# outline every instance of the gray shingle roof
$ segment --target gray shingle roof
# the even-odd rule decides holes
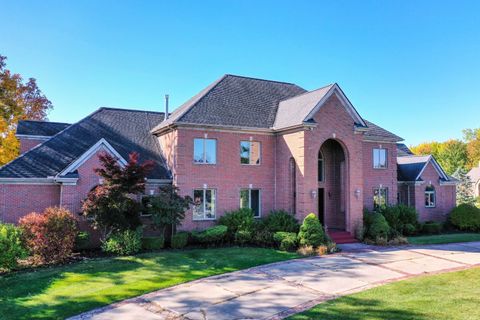
[[[398,157],[413,155],[413,153],[405,144],[401,143],[397,143],[397,156],[400,156]]]
[[[140,155],[140,161],[151,160],[155,161],[155,167],[148,177],[152,179],[169,179],[171,175],[166,167],[165,162],[161,155],[159,143],[154,136],[150,134],[150,130],[164,119],[164,113],[108,108],[100,108],[100,109],[78,122],[72,125],[43,143],[27,152],[11,162],[0,168],[0,178],[44,178],[57,175],[64,169],[99,141],[103,138],[124,158],[128,160],[128,154],[136,150]]]
[[[367,123],[368,129],[365,133],[364,137],[368,138],[385,140],[394,142],[403,141],[404,139],[392,133],[373,123],[369,121],[365,120],[366,125]]]
[[[64,129],[71,124],[66,123],[54,122],[42,121],[22,120],[17,124],[16,134],[22,135],[45,136],[52,136],[56,134]]]
[[[397,158],[397,176],[398,181],[416,181],[417,176],[418,176],[429,160],[431,156],[406,156]]]
[[[281,82],[230,75],[226,75],[213,83],[191,99],[174,111],[169,119],[155,128],[154,132],[174,122],[181,123],[230,126],[254,128],[271,128],[274,123],[279,102],[306,92],[306,90],[294,84],[290,83]]]

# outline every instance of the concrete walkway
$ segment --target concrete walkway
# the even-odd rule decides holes
[[[378,285],[415,276],[464,269],[480,264],[480,242],[386,248],[372,247],[360,244],[344,245],[342,253],[328,256],[307,258],[276,263],[213,277],[202,279],[151,293],[82,314],[70,319],[93,319],[97,320],[116,319],[140,319],[144,320],[169,319],[281,319],[287,316],[310,308],[319,303],[344,295],[368,289]]]

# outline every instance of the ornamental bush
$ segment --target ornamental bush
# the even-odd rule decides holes
[[[364,214],[364,226],[365,238],[367,238],[375,241],[378,239],[384,239],[388,240],[390,232],[390,228],[388,223],[383,215],[379,213],[371,212],[365,209]]]
[[[235,233],[235,243],[239,245],[246,245],[246,244],[251,242],[252,238],[252,233],[249,231],[244,230],[240,230]]]
[[[76,221],[71,213],[67,209],[60,207],[52,207],[45,209],[44,213],[31,213],[23,217],[19,220],[19,224],[22,231],[22,237],[25,245],[30,251],[36,262],[45,263],[57,263],[66,260],[72,253],[74,246],[77,233],[77,228]]]
[[[164,248],[164,246],[165,240],[163,236],[158,236],[156,237],[146,237],[142,238],[142,249],[147,251],[152,250],[159,250]]]
[[[442,223],[438,222],[430,221],[426,221],[422,226],[422,232],[425,234],[440,234],[442,231],[443,227]]]
[[[302,224],[298,236],[300,246],[311,246],[316,247],[327,242],[327,239],[325,233],[321,224],[317,217],[312,213],[306,216]]]
[[[77,235],[75,240],[75,244],[74,246],[75,250],[84,250],[89,248],[90,244],[90,235],[88,232],[84,231],[80,231]]]
[[[263,247],[270,247],[274,246],[273,233],[268,230],[264,227],[264,221],[262,220],[255,220],[254,226],[254,230],[252,234],[252,237],[251,242],[256,245]]]
[[[279,231],[290,232],[298,233],[300,225],[293,215],[283,210],[277,210],[275,211],[271,211],[267,217],[263,219],[263,224],[264,228],[270,232],[274,233]]]
[[[142,246],[142,229],[137,227],[137,230],[128,230],[116,232],[111,235],[107,240],[102,243],[102,250],[107,253],[115,254],[120,255],[131,255],[137,253],[141,250]]]
[[[15,268],[17,265],[17,260],[26,256],[27,252],[23,246],[21,238],[21,229],[17,227],[12,224],[0,224],[0,270],[9,270]]]
[[[392,236],[405,235],[410,235],[415,234],[418,223],[418,214],[415,208],[404,205],[397,205],[395,206],[389,206],[382,209],[381,213],[385,218],[388,224],[391,229]],[[416,227],[412,230],[411,226]]]
[[[449,217],[452,224],[457,228],[461,230],[472,231],[480,231],[480,209],[472,205],[468,204],[461,204],[452,210]]]
[[[171,239],[171,247],[174,249],[181,249],[185,247],[186,247],[187,243],[188,243],[189,233],[187,232],[182,232],[182,231],[173,235]]]
[[[297,234],[292,232],[288,232],[278,231],[280,232],[275,232],[273,236],[275,242],[281,250],[286,251],[294,251],[297,249],[298,245]]]
[[[228,241],[234,241],[236,232],[240,230],[252,232],[254,227],[254,215],[252,210],[248,208],[244,208],[228,212],[219,218],[218,223],[219,225],[223,225],[227,227],[227,232],[226,237]]]
[[[206,229],[202,231],[195,231],[191,233],[192,239],[196,242],[203,244],[217,244],[223,241],[227,232],[227,226],[221,225],[216,225],[218,226],[211,227]]]

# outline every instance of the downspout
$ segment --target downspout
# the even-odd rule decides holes
[[[60,197],[59,206],[62,207],[63,205],[63,183],[60,183]]]
[[[274,135],[275,142],[274,143],[274,209],[277,210],[277,160],[276,162],[277,156],[277,137],[278,136]],[[293,214],[295,214],[294,212]]]
[[[411,185],[407,184],[407,200],[408,206],[411,206],[410,201],[411,203],[410,198],[410,186]]]

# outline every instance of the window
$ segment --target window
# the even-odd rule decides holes
[[[374,203],[374,209],[375,211],[381,209],[381,208],[385,208],[388,204],[388,189],[386,188],[375,188],[374,191],[374,199],[373,197]]]
[[[199,164],[216,164],[216,139],[212,139],[194,138],[194,163]]]
[[[435,206],[435,188],[432,186],[427,186],[425,190],[425,207],[430,208],[436,207]]]
[[[193,216],[193,220],[206,220],[215,219],[216,199],[216,189],[198,189],[194,191],[194,199]]]
[[[260,142],[245,141],[241,141],[240,144],[240,158],[241,164],[255,165],[259,165],[261,156],[260,155],[261,150],[260,149]]]
[[[378,169],[383,169],[387,168],[387,150],[385,149],[380,148],[376,148],[374,149],[373,150],[373,168]]]
[[[319,152],[318,157],[318,180],[319,182],[323,182],[324,180],[324,161],[323,156],[321,152]]]
[[[254,214],[254,217],[260,217],[261,215],[261,207],[260,194],[260,190],[256,189],[245,189],[240,191],[240,208],[251,208]]]

